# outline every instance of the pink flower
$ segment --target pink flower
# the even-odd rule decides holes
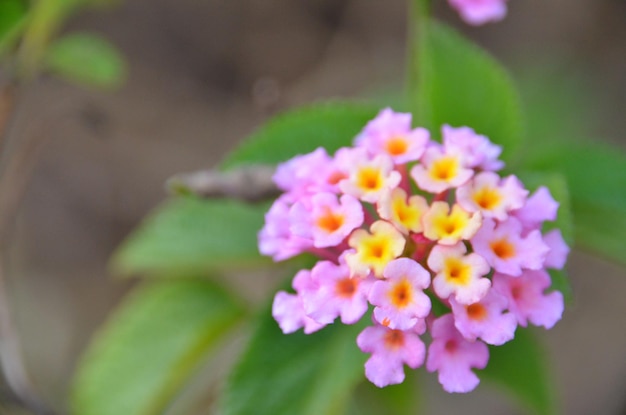
[[[396,188],[400,182],[401,174],[394,170],[394,164],[392,160],[389,156],[382,154],[376,156],[371,160],[363,149],[357,148],[345,154],[342,163],[348,164],[348,176],[339,182],[339,187],[342,192],[353,196],[365,202],[376,203],[383,194]]]
[[[558,269],[562,269],[565,265],[570,249],[564,240],[560,230],[554,229],[543,235],[543,241],[550,249],[545,259],[544,266],[547,268]]]
[[[321,324],[306,316],[299,296],[293,294],[289,294],[283,291],[279,291],[275,296],[272,308],[272,315],[277,322],[282,331],[286,334],[294,332],[303,327],[306,334],[309,334],[323,328],[326,324]]]
[[[482,223],[482,214],[478,212],[471,213],[467,212],[456,203],[450,210],[450,207],[446,202],[440,201],[435,201],[423,216],[422,221],[425,237],[438,243],[444,245],[453,245],[464,239],[468,240],[474,236],[479,229]]]
[[[404,363],[411,368],[415,369],[423,364],[425,353],[425,345],[415,332],[390,329],[383,326],[371,326],[364,329],[357,338],[357,344],[363,352],[372,354],[365,364],[365,373],[367,378],[378,387],[401,383],[405,377],[403,367]]]
[[[504,163],[498,159],[502,151],[501,147],[492,143],[487,137],[478,134],[472,129],[468,127],[463,127],[455,128],[445,124],[442,128],[443,142],[446,151],[462,154],[464,158],[465,165],[474,168],[478,168],[489,171],[496,171],[504,167]]]
[[[446,299],[452,295],[460,303],[468,305],[480,301],[487,293],[491,285],[489,279],[483,277],[491,270],[487,263],[480,255],[473,253],[466,255],[467,250],[463,242],[452,246],[446,246],[438,245],[433,248],[428,258],[428,267],[437,274],[433,280],[433,289],[440,298]]]
[[[399,258],[388,263],[383,274],[385,279],[375,282],[369,296],[370,303],[376,306],[374,310],[374,318],[381,324],[392,329],[408,330],[415,326],[419,319],[423,319],[429,314],[431,307],[431,301],[423,291],[430,285],[430,274],[423,267],[413,260],[408,258]]]
[[[400,256],[405,248],[406,241],[404,237],[394,226],[387,222],[380,220],[373,223],[370,228],[370,233],[363,229],[359,229],[352,233],[348,242],[354,250],[346,251],[345,258],[350,268],[352,276],[366,277],[371,273],[378,278],[382,278],[384,269],[390,261]]]
[[[525,205],[519,209],[512,213],[523,225],[525,229],[538,229],[544,221],[554,221],[557,216],[557,212],[559,205],[553,198],[547,188],[542,186],[537,189],[527,200]]]
[[[469,180],[472,176],[474,172],[463,163],[464,159],[462,153],[448,151],[439,145],[431,144],[426,150],[421,160],[421,164],[416,164],[411,170],[410,174],[417,184],[420,189],[433,193],[437,193],[460,186]]]
[[[397,188],[392,191],[384,195],[377,205],[377,210],[381,218],[392,222],[398,230],[405,234],[409,234],[409,231],[417,233],[423,231],[422,218],[429,207],[425,198],[419,195],[414,195],[407,199],[407,194],[402,188]]]
[[[343,195],[338,202],[336,194],[322,192],[312,195],[309,201],[310,207],[305,202],[296,202],[289,212],[292,233],[303,238],[312,239],[313,245],[318,248],[335,246],[342,242],[352,231],[363,223],[363,208],[359,201],[350,195]]]
[[[542,326],[548,329],[552,328],[561,318],[564,308],[563,296],[559,291],[544,292],[551,284],[550,277],[546,271],[525,271],[519,278],[496,273],[493,277],[493,285],[495,290],[506,297],[509,303],[508,307],[512,314],[516,316],[519,325],[526,327],[528,321],[537,326]]]
[[[434,321],[431,329],[432,341],[428,349],[428,356],[426,362],[426,369],[431,372],[438,371],[438,378],[439,382],[447,392],[465,393],[472,391],[481,381],[471,369],[473,368],[482,369],[486,367],[489,357],[488,347],[480,341],[469,342],[455,329],[453,314],[447,314]]]
[[[501,345],[513,339],[517,324],[517,319],[514,314],[504,312],[508,304],[507,298],[491,289],[484,298],[478,302],[468,305],[461,304],[452,298],[449,300],[454,314],[455,326],[464,337],[468,340],[474,340],[478,337],[490,345]]]
[[[487,23],[501,20],[505,17],[507,10],[505,0],[449,0],[450,5],[458,12],[466,23],[473,25],[481,25]]]
[[[488,219],[484,221],[483,225],[471,240],[472,248],[479,254],[498,272],[514,276],[518,276],[522,273],[522,269],[529,269],[536,270],[541,269],[549,249],[543,241],[541,234],[538,230],[534,230],[522,237],[522,225],[517,219],[512,217],[496,225],[495,221]]]
[[[318,322],[324,324],[330,324],[339,316],[344,324],[353,324],[360,320],[368,308],[367,297],[372,283],[370,279],[351,278],[349,269],[341,258],[339,265],[326,261],[318,262],[311,271],[311,280],[314,285],[310,285],[299,293],[301,297],[306,315]]]
[[[332,165],[332,160],[327,154],[325,149],[320,147],[312,152],[304,155],[297,156],[284,163],[279,164],[273,177],[273,180],[279,188],[297,196],[319,190],[328,190],[325,182],[326,176],[330,173]]]
[[[458,188],[456,194],[458,204],[464,209],[469,212],[474,212],[481,211],[483,218],[493,218],[502,221],[508,217],[508,213],[523,206],[528,193],[517,178],[512,175],[502,179],[495,173],[491,172],[482,172],[477,175],[468,183]]]
[[[277,199],[265,216],[265,224],[259,233],[258,237],[259,241],[259,250],[261,254],[273,257],[274,261],[281,261],[302,253],[312,246],[312,240],[294,235],[291,231],[291,224],[289,220],[289,211],[291,207],[291,197],[286,194]]]
[[[369,122],[364,129],[357,137],[355,141],[356,146],[365,148],[372,155],[384,154],[392,158],[395,163],[402,164],[412,161],[417,161],[422,155],[429,140],[430,134],[426,129],[422,128],[411,129],[411,113],[396,113],[388,107],[379,113],[376,118]]]

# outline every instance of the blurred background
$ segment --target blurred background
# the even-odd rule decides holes
[[[8,274],[11,305],[22,340],[26,363],[39,390],[55,407],[64,410],[74,366],[91,337],[133,282],[113,278],[107,270],[107,260],[116,247],[151,209],[166,197],[162,183],[175,173],[213,167],[228,150],[273,113],[299,104],[336,97],[348,98],[384,97],[400,87],[404,79],[406,3],[399,0],[127,0],[108,10],[82,12],[70,21],[64,30],[92,30],[105,36],[121,50],[130,66],[126,83],[114,92],[81,89],[53,77],[42,77],[21,96],[14,134],[48,135],[48,143],[42,153],[24,199],[10,247]],[[590,139],[626,145],[626,0],[511,0],[507,20],[476,29],[464,26],[442,0],[435,13],[487,48],[529,87],[550,94],[541,84],[546,79],[565,83],[576,100],[571,122],[580,122],[580,113],[589,117]],[[574,252],[568,265],[576,298],[559,324],[544,335],[555,374],[564,414],[626,414],[626,271],[587,254]],[[447,395],[436,383],[435,376],[424,376],[427,390],[426,413],[485,414],[516,414],[519,410],[508,400],[484,385],[468,396]]]

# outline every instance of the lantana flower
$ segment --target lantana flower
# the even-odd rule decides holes
[[[284,192],[265,215],[266,222],[259,234],[260,251],[278,261],[306,252],[321,258],[310,270],[299,270],[292,283],[295,293],[277,292],[271,312],[285,334],[301,329],[308,334],[331,324],[355,324],[371,313],[372,322],[355,339],[360,350],[371,355],[365,364],[365,376],[379,388],[404,381],[406,367],[416,369],[425,363],[427,371],[436,372],[445,391],[461,393],[472,391],[480,382],[480,372],[490,360],[487,345],[498,346],[512,340],[519,326],[533,325],[551,329],[561,318],[564,306],[562,293],[554,290],[547,269],[563,269],[569,250],[560,230],[543,223],[556,220],[558,205],[545,186],[531,194],[516,176],[498,174],[505,164],[499,159],[502,149],[469,127],[442,126],[442,144],[431,141],[429,131],[411,126],[411,115],[385,109],[356,136],[355,147],[342,147],[332,156],[321,148],[280,165],[273,179]]]
[[[473,25],[481,25],[490,22],[502,20],[505,16],[507,11],[506,0],[449,0],[450,5],[458,12],[466,23]]]

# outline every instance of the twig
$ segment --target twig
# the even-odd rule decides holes
[[[44,144],[47,134],[34,134],[16,143],[13,153],[4,158],[6,163],[0,175],[0,361],[3,374],[9,386],[22,406],[39,415],[54,415],[53,411],[47,407],[39,396],[29,378],[21,351],[19,336],[12,322],[9,300],[6,284],[5,266],[4,255],[9,244],[11,230],[17,215],[20,204],[40,150]],[[8,124],[11,119],[15,107],[13,90],[7,95],[3,94],[2,98],[6,101],[0,109],[0,136],[1,150],[8,148],[9,134]]]
[[[251,165],[228,171],[207,170],[190,173],[182,173],[174,176],[166,182],[166,189],[173,194],[190,193],[205,198],[218,198],[223,197],[234,198],[249,202],[255,202],[276,197],[281,193],[272,180],[275,169],[273,166],[259,165]]]

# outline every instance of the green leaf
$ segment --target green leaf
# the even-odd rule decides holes
[[[469,126],[479,133],[487,136],[493,141],[503,146],[503,157],[507,160],[512,160],[520,147],[522,140],[522,116],[519,96],[508,74],[491,56],[456,33],[451,29],[434,21],[422,23],[417,34],[418,40],[414,43],[418,48],[417,53],[412,53],[417,62],[412,62],[412,71],[416,71],[417,91],[412,91],[419,122],[430,129],[435,134],[444,123],[453,126]]]
[[[224,415],[320,415],[336,415],[343,414],[347,407],[352,390],[363,376],[363,367],[366,357],[356,346],[356,337],[364,324],[348,326],[337,324],[325,327],[320,331],[307,336],[301,332],[287,335],[283,334],[271,316],[270,310],[265,311],[244,354],[231,374],[222,397],[220,413]]]
[[[4,37],[9,33],[26,17],[27,11],[27,6],[22,0],[4,0],[0,2],[0,42],[2,42]]]
[[[240,318],[243,312],[242,308],[229,294],[206,280],[178,280],[142,285],[126,299],[121,307],[97,336],[84,357],[75,380],[71,402],[72,413],[76,415],[118,415],[123,414],[144,415],[161,414],[178,391],[211,349]]]
[[[113,271],[123,274],[150,274],[160,276],[201,275],[213,270],[252,268],[268,263],[268,259],[261,256],[258,251],[256,234],[263,227],[264,215],[267,205],[248,205],[230,200],[202,200],[191,197],[180,197],[168,201],[147,218],[133,234],[119,247],[112,260]]]
[[[383,388],[378,388],[370,382],[365,380],[358,386],[354,394],[351,410],[347,413],[350,415],[415,415],[421,412],[420,408],[423,397],[419,390],[418,378],[420,371],[424,369],[412,370],[405,366],[405,380],[400,384],[387,386]]]
[[[0,57],[11,47],[14,45],[24,27],[28,11],[26,4],[20,0],[4,0],[0,2]]]
[[[52,43],[46,52],[45,64],[47,69],[72,82],[89,86],[105,88],[111,88],[119,86],[124,81],[126,74],[126,67],[124,59],[115,47],[99,36],[83,33],[67,35]]]
[[[276,164],[287,160],[295,155],[308,153],[322,146],[332,153],[342,146],[351,145],[355,136],[377,113],[378,109],[368,105],[353,103],[336,103],[317,104],[289,111],[274,118],[249,137],[233,152],[226,159],[222,164],[225,169],[241,164]]]
[[[569,184],[573,216],[575,220],[574,237],[577,245],[595,252],[626,265],[626,258],[623,254],[623,242],[626,237],[626,159],[626,153],[622,149],[597,142],[563,141],[556,141],[548,145],[535,148],[533,152],[528,154],[523,166],[536,170],[551,171],[558,170],[564,174]]]
[[[556,394],[551,381],[545,361],[544,350],[529,330],[518,328],[514,340],[497,347],[489,346],[490,356],[488,367],[480,373],[481,378],[504,388],[529,409],[529,413],[540,415],[549,415],[558,413],[556,399]]]

